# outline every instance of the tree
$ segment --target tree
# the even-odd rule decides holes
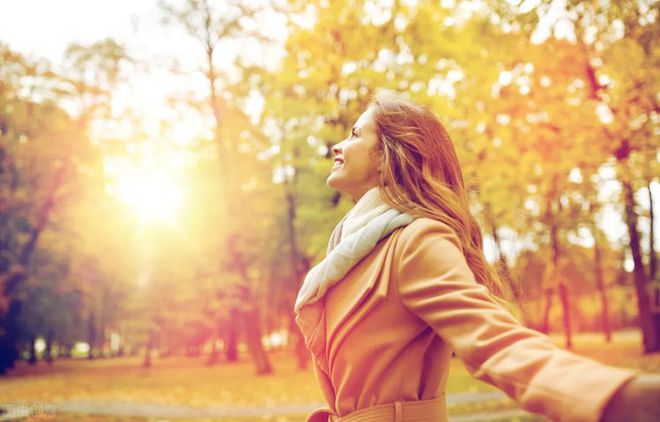
[[[3,177],[7,177],[9,189],[3,191],[1,213],[6,235],[2,245],[4,259],[0,271],[5,298],[9,301],[8,309],[3,319],[3,334],[0,340],[0,369],[11,368],[16,357],[17,325],[24,302],[17,294],[34,269],[31,264],[32,258],[38,248],[39,240],[53,224],[53,220],[60,218],[70,204],[84,197],[86,185],[98,175],[99,154],[89,141],[80,123],[86,119],[75,119],[58,106],[63,94],[61,87],[62,77],[53,73],[46,62],[30,62],[3,48],[3,58],[6,62],[7,78],[2,78],[7,89],[3,91],[3,172]]]
[[[651,282],[644,263],[635,192],[639,185],[646,186],[649,180],[636,171],[631,164],[637,162],[653,162],[658,150],[657,143],[653,142],[654,121],[650,116],[658,110],[656,95],[658,81],[654,76],[658,50],[652,47],[652,40],[658,31],[658,5],[645,2],[631,2],[614,2],[604,5],[597,2],[583,2],[579,4],[570,4],[568,9],[575,17],[574,23],[577,41],[583,52],[585,73],[591,98],[603,109],[609,124],[603,126],[601,134],[611,142],[609,150],[615,159],[617,171],[623,192],[621,198],[629,239],[629,246],[634,266],[633,270],[640,324],[645,352],[660,351],[660,314],[653,310],[649,289]],[[623,30],[620,34],[615,29],[614,22]],[[655,262],[655,255],[648,262]]]
[[[234,1],[226,4],[224,8],[215,8],[206,0],[188,0],[180,9],[161,1],[161,7],[166,14],[168,20],[173,20],[184,27],[203,47],[205,56],[204,75],[208,85],[208,104],[213,116],[213,130],[219,164],[220,198],[226,201],[220,218],[234,220],[241,212],[240,180],[236,178],[237,172],[232,168],[236,155],[237,145],[222,135],[226,128],[231,107],[227,102],[232,98],[229,90],[222,91],[222,76],[217,64],[218,60],[229,61],[230,57],[218,55],[223,53],[219,47],[220,43],[230,40],[237,43],[240,38],[251,38],[266,42],[270,41],[258,31],[250,28],[248,21],[255,23],[258,15],[263,9],[241,1]],[[248,329],[247,340],[259,374],[267,374],[273,371],[262,347],[260,326],[252,324],[253,314],[232,312],[231,315],[240,315]],[[244,256],[240,251],[235,249],[237,232],[233,234],[230,230],[222,234],[225,239],[223,250],[236,261],[228,264],[228,268],[232,268],[243,278],[244,288],[248,286]],[[234,358],[235,344],[230,344],[228,350],[232,351],[229,357]],[[252,300],[252,294],[240,296],[245,300]],[[237,320],[231,325],[236,326]]]

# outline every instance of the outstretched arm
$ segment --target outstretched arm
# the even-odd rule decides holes
[[[451,346],[473,376],[499,388],[529,411],[545,414],[554,420],[569,421],[599,421],[608,402],[624,385],[635,378],[636,373],[625,369],[612,367],[569,352],[554,345],[547,336],[524,326],[499,304],[484,286],[476,282],[462,252],[459,241],[450,227],[438,221],[423,219],[415,229],[400,237],[399,254],[395,255],[394,276],[402,304],[433,328],[438,335]]]

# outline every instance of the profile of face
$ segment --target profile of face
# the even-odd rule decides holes
[[[334,189],[349,194],[356,202],[368,190],[378,185],[380,168],[380,161],[377,154],[377,138],[373,116],[375,110],[371,106],[361,114],[355,123],[349,137],[334,145],[332,149],[335,155],[334,163],[327,181],[327,185]]]

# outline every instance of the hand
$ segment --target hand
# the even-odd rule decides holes
[[[652,422],[660,420],[660,374],[640,374],[625,384],[617,392],[610,400],[607,404],[602,415],[601,422],[627,421],[644,422]]]

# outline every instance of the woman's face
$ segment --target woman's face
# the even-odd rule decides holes
[[[327,181],[327,185],[332,188],[350,194],[356,202],[368,190],[378,185],[380,165],[376,153],[377,139],[373,117],[374,109],[370,107],[360,115],[353,128],[350,136],[332,147],[335,157],[335,161]]]

